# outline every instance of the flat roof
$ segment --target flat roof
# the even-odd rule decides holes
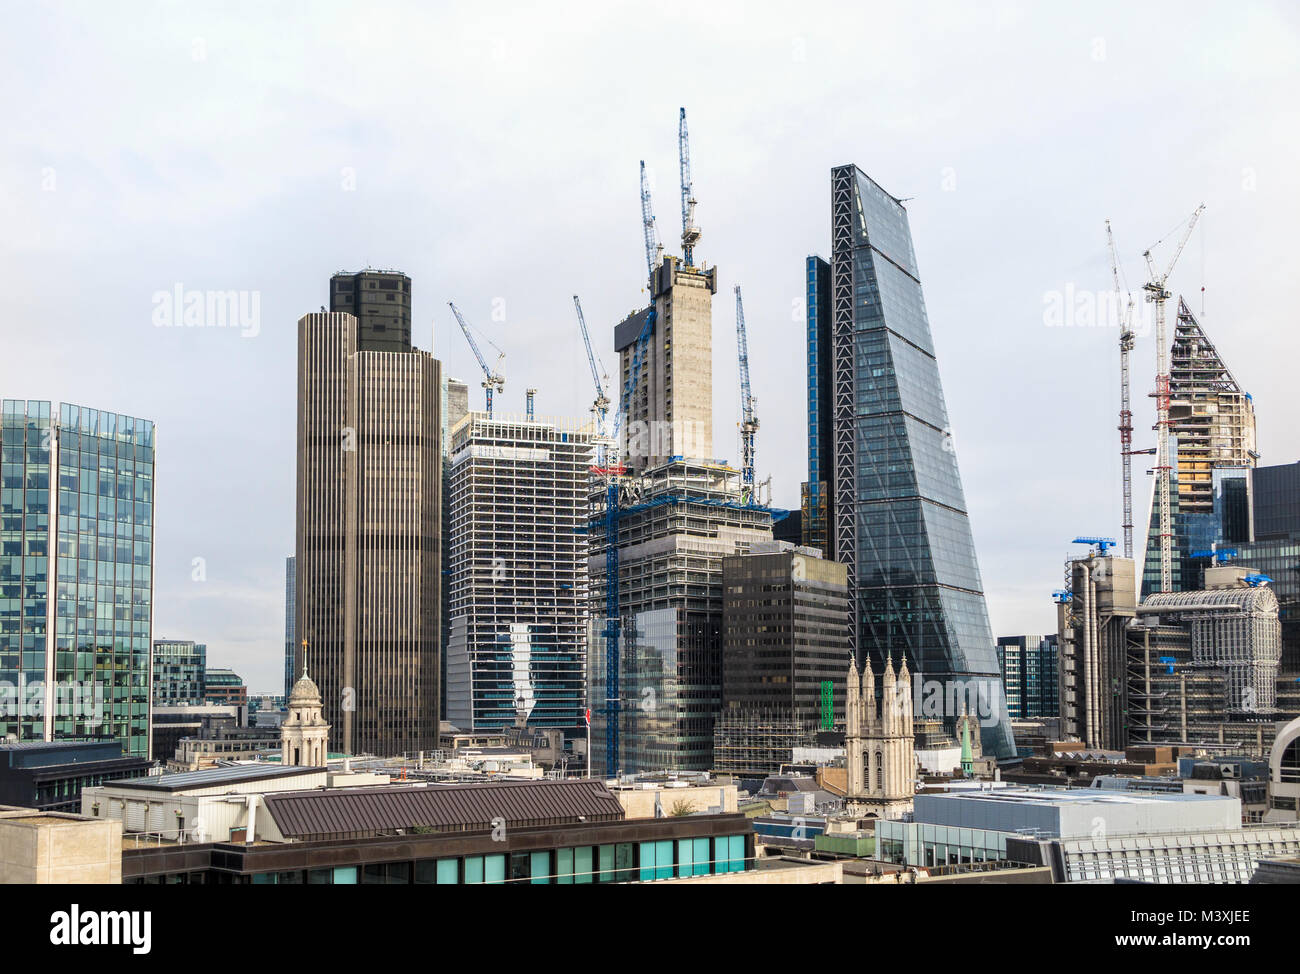
[[[923,796],[928,799],[952,801],[989,801],[1052,806],[1098,804],[1146,805],[1174,802],[1188,802],[1221,801],[1224,797],[1176,792],[1122,791],[1099,788],[1062,789],[1058,788],[1031,789],[1025,788],[1002,788],[994,790],[965,791],[948,793],[928,793]]]
[[[237,784],[254,781],[326,772],[327,768],[269,765],[256,764],[214,768],[109,782],[111,786],[117,788],[174,792],[188,789]]]

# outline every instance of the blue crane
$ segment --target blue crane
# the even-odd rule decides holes
[[[1091,537],[1077,537],[1071,542],[1078,544],[1086,544],[1096,546],[1101,555],[1106,555],[1108,548],[1115,547],[1117,543],[1113,538]]]
[[[482,384],[486,392],[486,412],[490,418],[493,412],[493,399],[494,389],[504,390],[505,378],[489,367],[472,333],[471,328],[461,313],[452,302],[448,303],[466,338],[485,376]],[[494,345],[492,346],[499,352],[498,364],[505,354]]]
[[[740,378],[740,385],[742,412],[741,434],[742,444],[742,496],[746,503],[752,503],[755,483],[755,434],[760,425],[755,410],[756,403],[751,390],[747,337],[740,285],[734,287],[736,303],[736,331]]]
[[[610,402],[603,385],[601,374],[592,345],[578,295],[574,294],[573,298],[577,317],[588,359],[596,392],[596,396],[592,407],[597,419],[599,430],[603,435]]]
[[[682,106],[679,117],[679,155],[681,190],[682,238],[683,262],[686,267],[693,267],[693,249],[702,234],[695,223],[695,208],[697,202],[694,198],[690,165],[689,144],[686,116],[686,109]]]

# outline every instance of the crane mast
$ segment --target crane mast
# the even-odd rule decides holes
[[[697,203],[693,194],[693,181],[691,175],[686,109],[682,106],[679,117],[679,157],[681,192],[682,240],[683,262],[686,267],[694,267],[693,250],[701,235],[699,228],[695,225],[695,208]]]
[[[655,268],[662,260],[663,247],[659,242],[649,186],[644,160],[640,164],[640,184],[643,231],[647,265],[647,276],[653,296],[653,276]]]
[[[592,408],[597,420],[599,431],[603,434],[607,417],[610,401],[605,391],[586,323],[578,295],[573,296],[575,309],[593,380],[596,395]]]
[[[751,390],[747,336],[740,285],[736,285],[734,289],[736,302],[736,330],[742,412],[741,432],[742,448],[742,493],[745,503],[754,502],[755,478],[755,434],[760,425],[755,411],[756,403]]]
[[[1161,592],[1170,592],[1172,588],[1171,462],[1170,457],[1170,420],[1169,415],[1171,378],[1169,370],[1170,349],[1167,342],[1166,303],[1172,295],[1166,284],[1205,206],[1201,203],[1190,217],[1167,268],[1162,274],[1157,271],[1149,248],[1143,254],[1150,278],[1144,286],[1147,300],[1155,304],[1156,320],[1157,370],[1155,395],[1157,400],[1157,500],[1158,504],[1161,562]]]
[[[1131,318],[1135,301],[1129,293],[1126,304],[1121,312],[1119,341],[1121,382],[1121,405],[1118,428],[1121,443],[1123,523],[1123,548],[1125,557],[1131,559],[1133,555],[1132,464],[1132,417],[1130,395],[1130,354],[1135,344]],[[1120,283],[1119,262],[1110,222],[1106,220],[1107,241],[1112,262],[1112,273],[1116,295],[1122,303],[1126,299]]]
[[[500,391],[504,389],[505,380],[503,376],[493,370],[487,363],[483,354],[473,336],[471,327],[453,303],[448,303],[468,342],[484,374],[482,385],[485,390],[486,412],[490,418],[493,413],[493,401],[494,389]],[[504,356],[504,352],[498,349],[498,364]]]

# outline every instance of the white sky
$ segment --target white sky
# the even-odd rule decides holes
[[[794,507],[806,472],[803,258],[829,250],[829,168],[854,161],[907,204],[995,635],[1050,629],[1068,541],[1078,533],[1120,536],[1116,329],[1044,324],[1050,294],[1110,291],[1103,220],[1113,220],[1129,284],[1141,284],[1141,253],[1205,201],[1208,209],[1171,282],[1197,310],[1204,283],[1207,332],[1257,403],[1262,463],[1300,458],[1294,392],[1300,283],[1293,269],[1298,205],[1300,15],[1292,4],[1046,4],[679,4],[481,5],[278,3],[6,4],[0,44],[0,107],[7,131],[0,168],[0,290],[7,300],[0,339],[0,396],[71,401],[149,418],[159,425],[156,634],[206,641],[211,665],[235,667],[257,691],[281,686],[284,558],[294,546],[295,320],[326,302],[329,274],[366,265],[400,268],[413,277],[417,342],[443,357],[448,374],[476,381],[477,368],[445,304],[451,299],[507,353],[505,408],[522,409],[524,387],[538,386],[540,412],[582,413],[592,397],[570,296],[577,291],[607,367],[613,365],[611,325],[644,299],[636,164],[643,157],[654,171],[660,234],[673,250],[678,233],[676,109],[688,107],[703,260],[721,268],[715,311],[715,452],[735,460],[738,403],[731,286],[742,283],[759,415],[759,477],[773,473],[777,504]],[[155,328],[153,294],[185,288],[259,292],[261,330]],[[1145,334],[1133,359],[1137,446],[1152,444],[1154,346]],[[1137,523],[1145,523],[1150,479],[1137,463]],[[206,559],[207,581],[191,581],[193,558]]]

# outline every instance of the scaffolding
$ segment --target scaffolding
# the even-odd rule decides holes
[[[740,709],[723,710],[715,725],[714,752],[714,772],[720,774],[727,773],[743,777],[763,777],[780,773],[782,766],[792,764],[794,748],[817,746],[817,737],[821,724],[816,714],[801,711]]]
[[[1144,601],[1138,613],[1173,620],[1187,627],[1190,633],[1192,665],[1221,670],[1225,676],[1218,704],[1221,713],[1236,718],[1265,718],[1276,714],[1276,683],[1281,654],[1281,643],[1277,598],[1269,587],[1244,585],[1199,591],[1154,594]]]

